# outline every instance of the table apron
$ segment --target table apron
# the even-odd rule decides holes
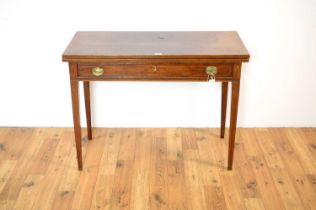
[[[235,73],[234,68],[235,65],[240,65],[240,63],[226,63],[212,62],[190,63],[183,63],[185,62],[177,63],[174,62],[170,63],[154,63],[132,62],[134,63],[126,62],[112,63],[96,62],[92,63],[71,63],[76,66],[75,70],[71,74],[71,80],[86,81],[194,81],[207,82],[215,77],[215,81],[235,81],[240,79],[238,78],[234,78]],[[217,71],[214,77],[208,74],[206,68],[210,66],[215,67]],[[93,69],[100,68],[102,71],[100,75],[94,74]]]

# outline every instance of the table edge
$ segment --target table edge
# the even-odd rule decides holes
[[[88,62],[91,60],[95,61],[100,60],[98,61],[115,59],[122,60],[130,60],[128,59],[135,60],[144,60],[148,59],[155,60],[167,60],[171,59],[182,60],[180,59],[188,60],[192,59],[211,60],[230,60],[238,62],[249,62],[250,56],[249,54],[245,55],[144,55],[134,55],[132,56],[128,55],[124,56],[124,55],[102,56],[77,55],[67,55],[63,54],[62,57],[62,61],[65,62],[80,61],[84,62]]]

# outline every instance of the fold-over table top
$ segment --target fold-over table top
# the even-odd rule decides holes
[[[153,59],[157,58],[161,59],[166,58],[175,59],[179,58],[208,59],[235,59],[241,61],[249,61],[249,54],[237,32],[233,31],[210,31],[160,32],[145,32],[93,31],[82,31],[76,33],[63,54],[63,61],[70,61],[74,59],[86,60],[93,59]]]

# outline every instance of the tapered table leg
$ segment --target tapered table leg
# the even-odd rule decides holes
[[[79,82],[74,80],[73,82],[73,80],[69,83],[71,83],[71,89],[72,101],[73,119],[74,128],[75,138],[76,147],[77,155],[78,169],[81,170],[82,170],[82,156],[81,137],[81,130],[80,121],[79,102],[79,97],[78,86]]]
[[[240,87],[239,81],[233,81],[232,84],[231,106],[230,122],[229,137],[228,157],[228,170],[230,170],[232,169],[233,161],[234,150],[235,142],[236,126],[237,120],[238,106],[239,94],[239,85]]]
[[[90,97],[90,83],[89,81],[85,81],[83,82],[84,88],[84,93],[85,105],[86,117],[87,127],[87,131],[88,139],[91,140],[92,138],[91,120],[91,114]]]
[[[220,138],[224,138],[225,132],[226,115],[227,103],[227,98],[228,86],[228,82],[222,82],[222,88],[221,105],[221,125],[220,134]]]

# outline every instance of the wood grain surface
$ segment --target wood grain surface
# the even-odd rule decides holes
[[[260,209],[270,210],[293,209],[316,209],[316,128],[273,128],[237,129],[234,171],[226,171],[228,138],[221,139],[218,135],[220,129],[192,128],[94,128],[94,140],[89,142],[84,131],[82,146],[83,160],[85,166],[81,172],[77,170],[76,151],[72,128],[0,128],[0,209],[30,209],[39,210],[54,209],[58,210],[119,209],[152,210],[156,209],[183,210],[187,209],[198,210],[226,209],[247,210]]]
[[[139,59],[143,58],[147,59],[154,58],[187,58],[228,59],[240,59],[240,61],[249,61],[249,54],[236,31],[201,31],[191,32],[187,31],[183,32],[125,32],[84,31],[81,32],[77,32],[64,52],[62,57],[64,61],[70,61],[74,59],[93,59],[116,58],[135,58]]]

